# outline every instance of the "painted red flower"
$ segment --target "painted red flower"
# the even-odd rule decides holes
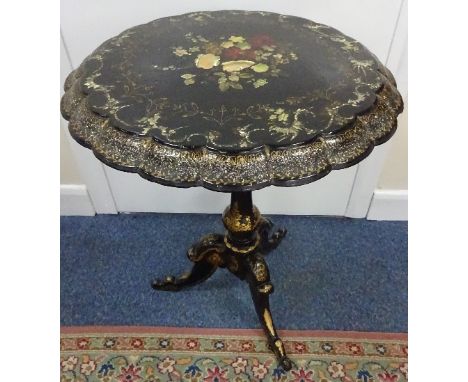
[[[260,34],[252,36],[249,40],[248,40],[252,48],[255,49],[261,48],[261,47],[266,45],[269,46],[274,44],[274,40],[269,35],[265,34]]]
[[[256,54],[254,50],[253,49],[249,49],[247,50],[243,50],[242,53],[242,58],[248,60],[255,60],[256,58]]]
[[[131,346],[136,349],[142,349],[144,345],[144,343],[142,339],[138,338],[132,338],[131,342]]]
[[[231,48],[224,49],[222,54],[224,59],[227,60],[237,60],[241,59],[248,60],[254,60],[256,59],[256,55],[255,51],[251,49],[247,49],[243,50],[237,47],[229,47]]]
[[[314,382],[313,378],[312,380],[313,372],[312,370],[307,371],[307,372],[302,368],[297,372],[293,370],[290,372],[294,375],[295,379],[293,380],[290,381],[292,382]]]
[[[306,345],[304,343],[300,342],[295,342],[294,344],[294,348],[298,353],[302,353],[306,351]]]
[[[254,347],[253,343],[250,341],[246,341],[241,343],[241,350],[244,351],[251,351]]]
[[[186,344],[187,348],[192,350],[198,348],[199,344],[199,342],[198,341],[193,339],[189,339]]]
[[[229,382],[227,378],[226,377],[227,369],[223,370],[221,370],[217,365],[216,367],[212,369],[208,369],[207,372],[208,374],[204,379],[205,382]]]
[[[385,373],[379,373],[378,375],[380,382],[396,382],[398,379],[400,377],[396,374],[391,374],[387,371],[383,372]]]
[[[408,346],[406,345],[405,344],[402,348],[402,350],[405,355],[408,355]]]
[[[224,49],[222,53],[224,58],[230,60],[236,60],[240,58],[241,58],[242,51],[240,48],[236,47],[229,47],[231,48]]]
[[[89,339],[85,338],[81,338],[77,340],[77,344],[78,348],[82,350],[87,349],[89,349],[89,345],[90,343]]]
[[[361,345],[354,343],[348,343],[347,346],[348,350],[354,354],[354,355],[358,355],[363,354],[363,349]]]
[[[120,380],[120,382],[134,382],[142,378],[141,377],[138,373],[141,369],[140,367],[136,368],[133,364],[130,364],[127,368],[123,367],[121,369],[121,374],[117,376]]]

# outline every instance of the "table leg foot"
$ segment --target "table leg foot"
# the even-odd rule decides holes
[[[223,235],[211,234],[204,237],[198,242],[191,247],[188,251],[187,256],[194,264],[190,271],[178,277],[168,276],[161,280],[155,280],[151,283],[153,289],[165,291],[177,291],[201,283],[210,277],[221,264],[223,260],[223,253],[225,249]]]
[[[152,288],[157,290],[168,291],[178,291],[182,289],[187,288],[202,282],[209,278],[213,274],[217,267],[205,262],[201,262],[195,264],[189,272],[185,273],[178,277],[171,276],[167,276],[161,280],[157,279],[152,282]]]
[[[269,345],[277,358],[280,365],[287,371],[291,369],[292,364],[289,358],[287,357],[283,343],[278,334],[274,325],[269,304],[269,296],[274,290],[273,286],[270,280],[269,269],[261,253],[256,253],[245,257],[245,268],[246,272],[245,277],[249,285],[252,298],[258,316],[267,336]]]

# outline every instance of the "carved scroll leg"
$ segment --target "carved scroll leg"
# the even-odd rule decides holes
[[[201,262],[199,263],[195,263],[191,270],[185,273],[178,277],[168,276],[162,280],[154,280],[152,283],[152,288],[157,290],[168,291],[178,291],[184,288],[188,288],[204,281],[210,277],[216,270],[217,266],[211,264],[207,262]]]
[[[287,230],[284,228],[277,229],[270,237],[270,233],[273,229],[273,223],[268,219],[263,217],[258,229],[259,234],[261,239],[260,244],[260,249],[263,254],[267,254],[278,247],[284,237],[286,236]]]
[[[249,284],[250,290],[257,314],[265,331],[268,338],[269,345],[275,354],[281,366],[287,371],[291,369],[292,364],[285,352],[284,346],[276,331],[271,314],[269,304],[269,295],[274,292],[273,286],[270,281],[269,271],[266,262],[260,254],[249,255],[246,261],[246,279]]]
[[[168,276],[162,280],[156,280],[152,282],[152,287],[157,290],[170,291],[178,291],[184,288],[190,287],[206,280],[214,273],[218,266],[222,265],[223,259],[223,254],[225,250],[223,238],[223,235],[212,234],[204,237],[197,243],[190,248],[187,254],[188,258],[195,263],[190,271],[178,277]]]

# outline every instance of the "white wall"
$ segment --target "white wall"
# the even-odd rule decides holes
[[[408,220],[408,111],[409,107],[408,102],[408,45],[407,36],[408,16],[407,1],[403,0],[398,25],[393,40],[392,52],[402,52],[399,54],[390,55],[388,65],[392,68],[405,103],[405,111],[399,116],[398,125],[398,129],[390,144],[389,153],[381,173],[379,181],[369,208],[367,218],[374,220]]]
[[[81,177],[78,169],[77,164],[73,155],[68,141],[64,129],[60,129],[60,184],[83,184],[83,181]]]
[[[401,50],[402,54],[394,58],[391,63],[394,67],[395,75],[401,92],[405,102],[405,110],[399,118],[399,124],[397,132],[392,140],[392,145],[386,162],[381,175],[379,183],[379,188],[384,189],[408,189],[408,111],[409,107],[408,102],[408,59],[407,26],[407,4],[405,0],[401,11],[399,24],[401,27],[396,31],[396,35],[394,39],[394,44],[400,44],[400,46],[395,46],[396,50]]]
[[[408,190],[408,104],[406,108],[399,118],[399,123],[397,131],[392,139],[392,143],[379,180],[378,187],[380,189],[391,189]]]

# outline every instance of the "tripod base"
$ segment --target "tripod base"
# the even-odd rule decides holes
[[[291,362],[286,355],[283,343],[276,332],[269,306],[269,296],[274,290],[264,256],[277,247],[286,234],[286,229],[279,229],[273,232],[273,224],[267,219],[262,217],[257,209],[252,204],[251,192],[244,193],[232,193],[231,204],[225,211],[223,215],[223,222],[227,230],[226,234],[210,234],[205,236],[188,250],[187,256],[194,264],[190,271],[178,277],[169,276],[162,280],[156,280],[151,284],[154,289],[165,291],[178,291],[205,281],[219,268],[226,268],[240,279],[248,283],[257,314],[268,338],[268,343],[284,370],[290,370],[292,366]]]

